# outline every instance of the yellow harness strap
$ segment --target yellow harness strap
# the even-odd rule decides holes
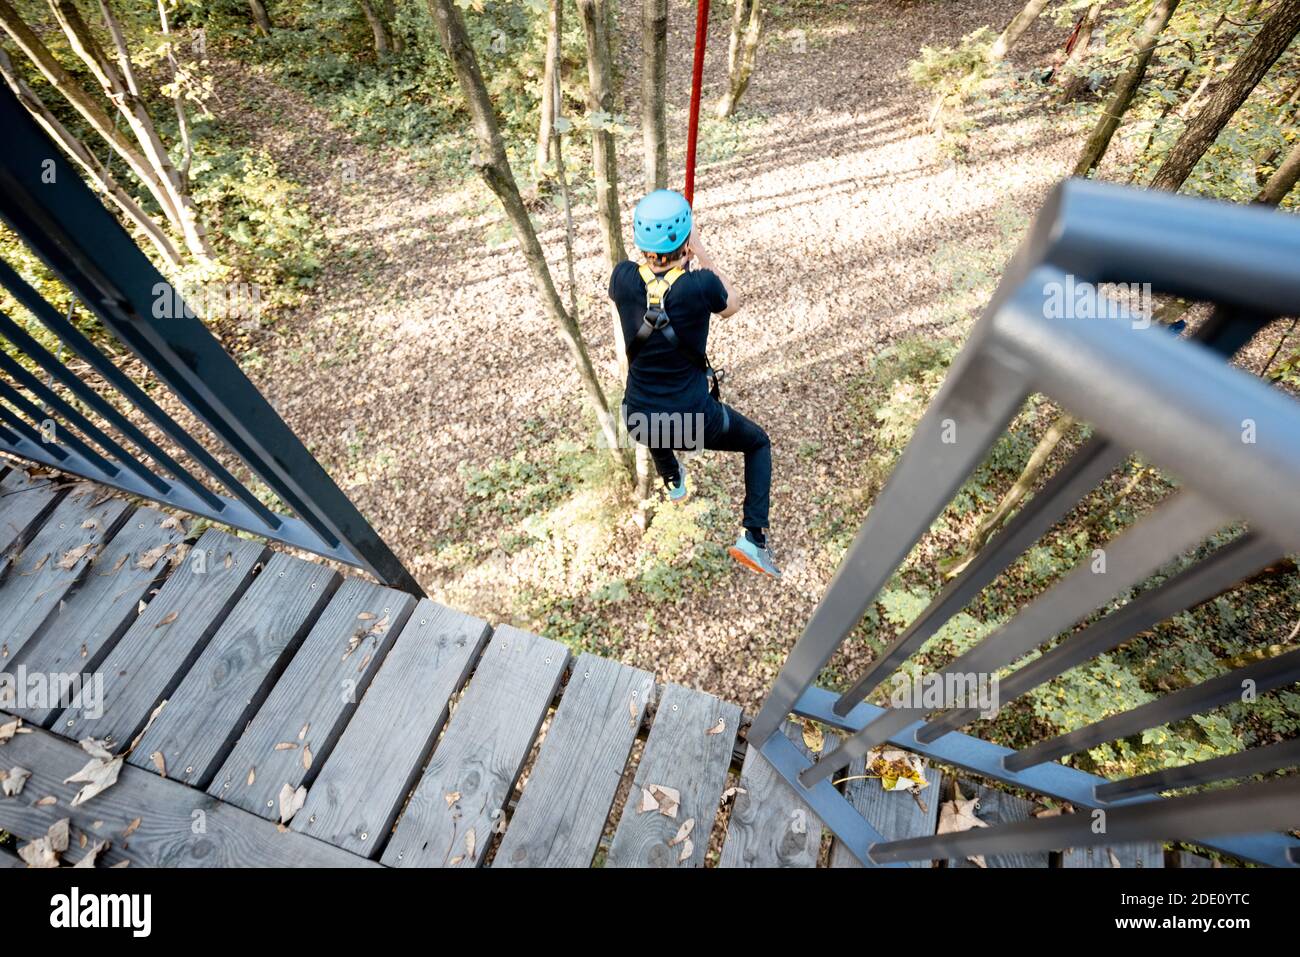
[[[648,265],[641,263],[638,268],[639,273],[646,285],[647,301],[647,307],[661,307],[664,298],[674,282],[681,276],[685,274],[685,270],[679,267],[675,267],[667,272],[662,276],[657,276]]]

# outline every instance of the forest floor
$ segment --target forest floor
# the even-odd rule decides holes
[[[254,337],[240,361],[434,598],[493,620],[529,627],[754,708],[800,632],[873,493],[867,471],[879,418],[860,401],[882,355],[917,341],[959,341],[1050,186],[1067,173],[1081,143],[1082,124],[1071,114],[1005,98],[1001,109],[977,114],[964,159],[954,163],[927,127],[930,99],[904,72],[923,45],[950,45],[982,25],[1005,23],[1020,0],[944,5],[870,0],[826,5],[773,23],[737,117],[705,122],[696,204],[701,231],[747,300],[738,316],[714,324],[709,353],[728,373],[725,399],[768,429],[775,450],[771,540],[786,577],[777,585],[730,565],[723,550],[739,528],[741,458],[711,452],[691,468],[698,494],[684,509],[662,508],[645,536],[632,520],[632,502],[593,447],[594,425],[565,352],[536,301],[529,276],[490,196],[476,181],[441,179],[402,150],[365,147],[309,99],[247,64],[217,64],[221,118],[271,153],[286,176],[296,180],[331,250],[314,288],[300,307]],[[579,300],[583,331],[612,392],[617,389],[598,233],[590,205],[576,208]],[[693,4],[672,0],[670,37],[670,137],[678,169],[684,136]],[[623,3],[620,36],[627,116],[636,121],[639,7]],[[714,15],[705,102],[715,102],[724,81],[728,24]],[[1016,50],[1024,68],[1046,61],[1063,33],[1044,19]],[[639,141],[627,138],[621,168],[625,222],[641,189]],[[563,275],[562,218],[550,205],[535,215],[557,277]],[[576,145],[568,150],[572,166],[586,158]]]

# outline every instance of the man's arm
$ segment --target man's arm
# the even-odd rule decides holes
[[[731,316],[741,308],[742,302],[739,292],[729,279],[717,266],[705,248],[699,236],[698,231],[693,231],[689,241],[691,252],[700,268],[708,269],[714,273],[722,284],[726,294],[726,306],[716,314],[724,318]]]

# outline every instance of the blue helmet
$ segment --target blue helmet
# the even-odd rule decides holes
[[[637,204],[633,214],[634,236],[635,245],[641,250],[654,253],[669,253],[679,248],[689,237],[693,224],[691,208],[684,196],[676,191],[661,189],[650,193]]]

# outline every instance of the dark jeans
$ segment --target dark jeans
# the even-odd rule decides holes
[[[743,453],[745,492],[743,507],[743,527],[751,529],[768,528],[771,478],[772,474],[770,439],[762,428],[732,408],[711,399],[704,416],[703,449]],[[679,477],[679,463],[673,451],[689,448],[679,437],[666,443],[660,434],[646,441],[660,477],[674,485]]]

